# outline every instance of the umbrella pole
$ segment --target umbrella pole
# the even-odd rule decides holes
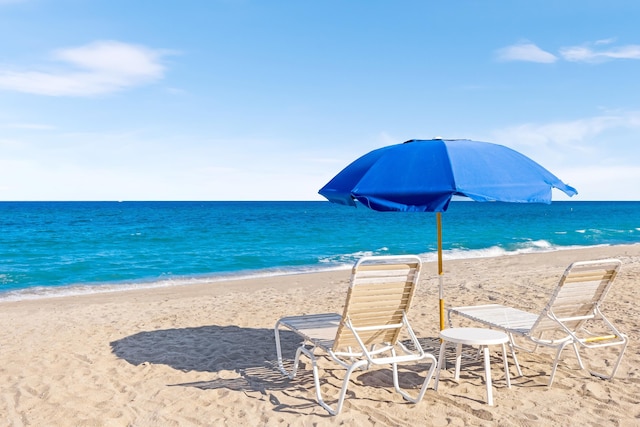
[[[445,318],[444,314],[445,310],[444,305],[444,298],[443,279],[444,273],[443,269],[442,244],[442,231],[441,216],[441,212],[436,212],[437,232],[438,261],[439,294],[439,303],[440,325],[440,330],[445,329]]]

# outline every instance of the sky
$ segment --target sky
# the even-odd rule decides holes
[[[411,139],[458,138],[499,143],[529,156],[579,191],[571,200],[640,200],[640,2],[635,0],[437,1],[169,0],[0,0],[0,201],[57,200],[324,200],[316,192],[347,164],[371,150]],[[564,194],[554,191],[554,200],[569,200]]]

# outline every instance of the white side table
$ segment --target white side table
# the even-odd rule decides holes
[[[484,354],[485,379],[487,394],[487,403],[493,406],[492,384],[490,368],[490,359],[488,345],[494,345],[501,344],[502,350],[506,382],[507,386],[511,388],[508,366],[507,356],[505,344],[510,340],[505,333],[500,331],[482,328],[451,328],[440,331],[440,337],[442,341],[440,349],[438,368],[435,380],[435,390],[437,390],[441,371],[444,363],[446,342],[457,343],[456,354],[455,381],[459,379],[461,360],[461,353],[462,345],[473,345],[480,346]]]

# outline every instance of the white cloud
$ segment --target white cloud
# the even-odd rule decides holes
[[[19,71],[0,69],[0,89],[10,90],[34,94],[53,96],[92,96],[110,93],[134,86],[150,83],[163,77],[165,68],[160,61],[167,51],[155,50],[142,46],[113,41],[97,41],[83,46],[56,50],[52,55],[53,59],[65,65],[54,71]]]
[[[560,54],[565,60],[573,62],[599,62],[616,59],[640,59],[640,45],[630,45],[615,47],[605,50],[595,50],[586,44],[582,46],[574,46],[562,48],[560,50]],[[595,42],[598,45],[603,44]]]
[[[517,140],[529,145],[539,145],[545,143],[553,143],[567,146],[578,143],[583,140],[597,137],[606,131],[620,129],[640,129],[640,112],[636,111],[630,112],[620,112],[569,121],[559,122],[554,122],[543,124],[524,124],[504,129],[499,132],[503,137],[516,137]]]
[[[640,169],[636,164],[636,159],[640,157],[640,147],[635,143],[640,125],[640,111],[614,112],[597,116],[562,122],[540,123],[527,123],[495,131],[492,140],[520,151],[541,164],[564,181],[578,189],[581,200],[624,200],[637,199],[636,183],[640,181]]]
[[[559,49],[559,57],[541,49],[535,44],[528,42],[524,42],[505,47],[496,51],[496,56],[499,61],[521,61],[543,63],[551,63],[555,62],[560,58],[572,62],[586,62],[595,63],[618,59],[640,59],[640,45],[610,46],[615,42],[614,38],[598,40],[592,43],[586,43],[582,45],[563,47]]]
[[[544,63],[552,63],[558,60],[556,56],[539,48],[536,44],[526,42],[508,46],[497,51],[497,58],[501,61],[522,61]]]
[[[593,44],[597,45],[604,45],[613,43],[617,39],[613,38],[607,38],[609,39],[604,39],[598,40]]]

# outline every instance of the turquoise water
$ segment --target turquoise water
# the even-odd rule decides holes
[[[362,207],[352,208],[321,202],[0,202],[0,299],[16,299],[128,287],[175,285],[222,278],[283,274],[345,267],[362,255],[418,253],[426,260],[435,260],[436,242],[435,213],[380,213]],[[443,244],[446,259],[557,250],[579,246],[630,244],[640,242],[640,202],[555,202],[551,205],[453,202],[443,217]]]

